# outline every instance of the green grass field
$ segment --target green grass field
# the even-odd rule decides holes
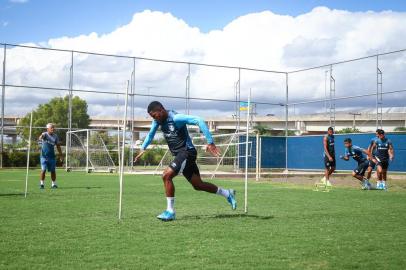
[[[387,192],[379,191],[363,191],[350,187],[339,187],[330,192],[314,192],[310,186],[267,182],[249,182],[249,214],[243,214],[243,184],[241,180],[214,180],[215,184],[236,189],[240,208],[233,212],[223,197],[195,191],[182,177],[176,178],[177,196],[177,220],[173,222],[160,222],[154,217],[164,209],[166,203],[160,178],[152,176],[126,176],[123,203],[123,219],[121,223],[117,223],[118,193],[118,175],[73,173],[58,172],[60,189],[56,190],[49,189],[50,181],[44,191],[38,189],[38,171],[30,171],[29,194],[25,200],[23,194],[25,172],[21,170],[2,170],[0,176],[0,269],[406,269],[406,182]]]

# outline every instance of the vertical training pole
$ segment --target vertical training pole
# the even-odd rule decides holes
[[[288,170],[288,134],[289,110],[289,83],[288,73],[286,73],[286,81],[285,100],[285,172],[287,176]]]
[[[4,116],[5,100],[5,92],[6,72],[6,44],[4,44],[3,66],[2,81],[2,92],[1,97],[2,95],[1,114],[1,139],[0,146],[1,150],[0,157],[0,168],[3,168],[3,163],[4,143],[4,120],[5,114]]]
[[[89,142],[90,140],[89,135],[89,131],[87,128],[86,133],[86,139],[87,137],[86,142],[86,172],[89,173]]]
[[[259,134],[257,131],[256,138],[256,181],[259,181],[259,141],[260,139]]]
[[[251,101],[251,88],[249,91],[248,99],[248,103],[246,125],[246,133],[245,152],[245,188],[244,199],[245,197],[244,206],[244,212],[247,213],[248,213],[248,161],[249,141],[249,127],[250,121]]]
[[[129,81],[127,81],[127,86],[125,100],[125,105],[123,123],[123,128],[122,143],[123,143],[121,155],[121,163],[119,177],[120,186],[119,195],[119,208],[118,219],[121,220],[122,212],[122,203],[123,183],[123,179],[124,165],[125,145],[126,127],[127,115],[128,95],[129,85]]]
[[[28,185],[29,167],[30,156],[31,146],[32,128],[33,113],[31,111],[30,118],[29,136],[28,144],[27,155],[26,178],[25,179],[25,191],[24,195],[25,199],[27,197]]]
[[[65,156],[65,171],[68,171],[68,149],[69,151],[68,144],[69,143],[68,141],[70,137],[68,136],[70,136],[69,131],[66,134],[65,139],[66,137],[66,141]]]

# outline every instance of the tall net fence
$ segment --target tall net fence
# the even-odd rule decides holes
[[[246,156],[251,178],[274,171],[305,170],[322,170],[322,150],[321,137],[329,125],[335,127],[337,132],[354,134],[371,138],[376,128],[381,127],[389,132],[399,132],[405,128],[406,72],[406,58],[404,50],[345,61],[309,68],[298,65],[297,70],[280,71],[123,56],[2,44],[1,87],[1,167],[17,167],[25,162],[10,162],[10,156],[19,151],[23,152],[27,144],[27,127],[26,114],[41,107],[48,117],[33,113],[33,140],[37,139],[47,122],[57,122],[57,133],[62,142],[64,153],[73,153],[73,143],[77,149],[77,167],[85,168],[79,148],[99,144],[84,142],[82,138],[67,144],[66,134],[80,129],[95,130],[104,130],[102,138],[114,166],[101,166],[117,168],[120,163],[125,164],[125,172],[156,173],[173,158],[168,151],[162,135],[158,132],[148,154],[135,163],[133,158],[139,150],[151,125],[151,119],[145,110],[149,102],[157,99],[168,108],[184,114],[198,115],[204,118],[222,153],[219,158],[210,156],[204,150],[206,143],[197,127],[190,127],[189,131],[198,150],[198,162],[207,175],[240,175],[245,169]],[[399,160],[393,166],[402,172],[406,169]],[[397,147],[401,156],[405,148],[401,139]],[[247,102],[251,91],[251,105],[247,114]],[[124,147],[124,160],[120,159],[118,154]],[[366,141],[360,139],[358,143],[365,147]],[[126,90],[128,94],[127,108],[125,104]],[[52,109],[46,104],[54,100]],[[248,152],[245,146],[248,131]],[[338,164],[343,168],[348,165]]]

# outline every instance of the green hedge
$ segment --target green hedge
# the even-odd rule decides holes
[[[7,152],[3,153],[3,167],[26,167],[27,157],[27,152],[15,151],[9,151],[11,152]],[[30,161],[29,166],[32,167],[39,167],[40,165],[40,153],[38,152],[32,152],[30,155]],[[57,159],[57,166],[62,166],[61,162]]]

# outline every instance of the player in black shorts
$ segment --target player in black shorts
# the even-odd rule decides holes
[[[326,184],[326,186],[331,186],[329,179],[331,175],[335,170],[336,164],[335,154],[334,137],[334,130],[332,127],[328,127],[327,135],[323,137],[324,159],[325,170],[325,174],[323,178],[321,180],[323,184]]]
[[[377,164],[377,169],[378,179],[380,183],[377,187],[377,189],[381,189],[386,190],[387,188],[386,182],[387,178],[387,172],[389,165],[389,161],[392,161],[394,158],[394,150],[393,145],[390,139],[386,138],[384,130],[378,130],[378,139],[373,143],[373,147],[376,147],[376,152],[373,158],[373,162]]]
[[[379,136],[378,133],[380,130],[381,129],[377,129],[376,132],[376,136],[372,138],[368,147],[368,153],[369,151],[372,155],[372,157],[375,156],[376,152],[376,147],[372,147],[374,146],[374,142],[378,139]],[[373,159],[368,157],[369,163],[368,169],[367,169],[366,173],[366,177],[369,181],[370,180],[372,173],[373,170],[375,169],[376,165],[373,161]],[[380,185],[380,181],[378,179],[377,184],[378,187]]]
[[[369,165],[369,160],[368,162],[367,156],[371,157],[370,152],[367,150],[363,149],[358,146],[352,144],[352,142],[351,138],[346,138],[344,141],[345,148],[345,152],[344,156],[340,156],[341,159],[348,161],[351,156],[357,163],[357,167],[353,170],[352,175],[355,178],[359,180],[361,184],[363,189],[367,190],[371,189],[371,185],[368,180],[368,179],[364,177],[366,171]]]
[[[166,110],[161,103],[157,101],[153,101],[149,105],[147,110],[150,116],[154,119],[149,132],[141,147],[141,152],[135,157],[136,162],[145,152],[148,146],[152,141],[159,126],[168,145],[169,149],[174,157],[173,161],[163,173],[162,179],[163,179],[167,200],[167,209],[156,218],[166,221],[175,220],[175,214],[174,206],[175,196],[175,188],[172,179],[181,173],[191,184],[195,190],[204,191],[217,194],[225,197],[234,211],[237,206],[235,198],[235,191],[231,189],[223,189],[211,183],[202,181],[198,167],[196,163],[197,153],[187,130],[187,125],[195,125],[199,126],[200,130],[204,135],[207,141],[207,149],[213,156],[219,156],[220,152],[214,143],[213,139],[207,126],[203,119],[199,117],[181,114],[171,110]]]

